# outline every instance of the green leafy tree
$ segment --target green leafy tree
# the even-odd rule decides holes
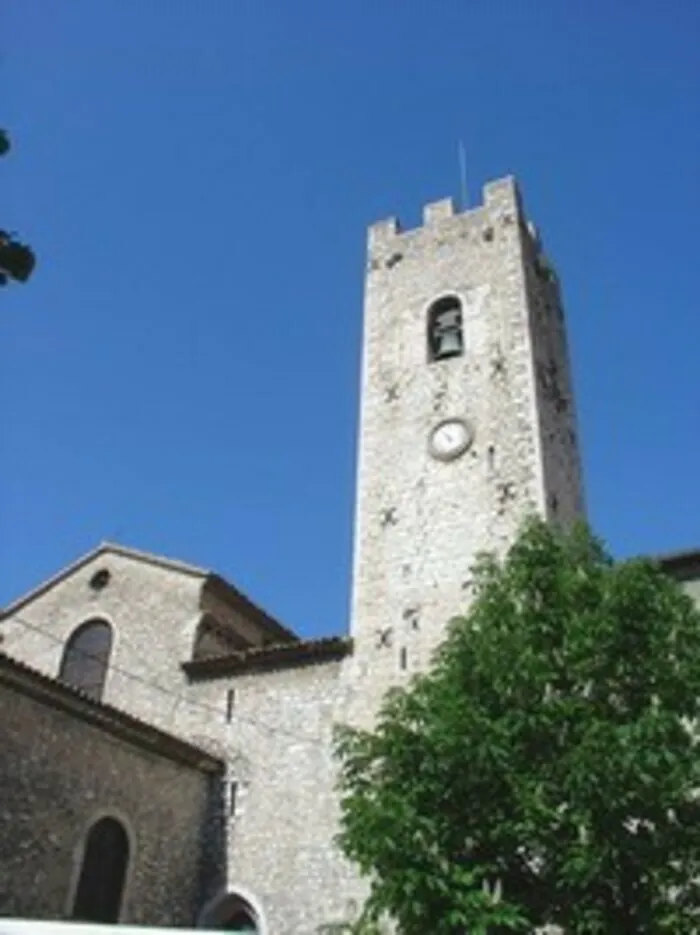
[[[700,931],[700,759],[695,732],[700,706],[700,615],[680,588],[649,561],[615,562],[583,526],[563,535],[532,519],[502,563],[483,556],[475,572],[475,598],[467,616],[454,620],[429,672],[388,695],[372,732],[340,727],[336,737],[342,802],[341,849],[369,880],[371,889],[364,911],[365,923],[390,915],[403,935],[523,932],[554,924],[568,935],[689,935]]]
[[[10,279],[20,282],[26,282],[32,274],[36,261],[35,256],[31,248],[17,239],[15,235],[0,229],[0,286],[6,284]],[[0,129],[0,156],[6,155],[11,148],[9,137],[5,130]]]

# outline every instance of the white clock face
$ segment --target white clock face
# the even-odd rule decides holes
[[[472,434],[468,426],[464,421],[457,419],[451,419],[443,422],[436,427],[431,434],[429,446],[432,455],[443,460],[450,460],[457,457],[467,449],[472,439]]]

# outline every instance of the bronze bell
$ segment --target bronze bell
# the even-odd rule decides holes
[[[433,339],[434,359],[439,360],[461,355],[463,350],[462,341],[461,312],[457,309],[450,309],[437,316],[434,327]]]

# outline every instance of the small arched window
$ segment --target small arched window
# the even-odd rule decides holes
[[[455,296],[445,296],[434,302],[429,308],[427,325],[428,357],[429,362],[442,360],[462,355],[464,349],[462,307],[460,300]]]
[[[81,690],[94,699],[100,700],[103,694],[112,643],[112,628],[105,620],[95,619],[81,624],[70,636],[65,646],[59,673],[59,679]]]
[[[104,817],[96,822],[89,830],[87,838],[71,917],[78,921],[104,923],[117,923],[120,916],[126,875],[129,859],[129,841],[123,825],[114,817]]]

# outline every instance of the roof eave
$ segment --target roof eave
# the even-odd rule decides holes
[[[700,578],[700,550],[695,549],[663,554],[651,558],[656,563],[668,574],[680,580],[685,580],[696,577]]]
[[[211,588],[214,595],[231,604],[253,622],[257,624],[279,642],[290,643],[300,642],[300,637],[273,617],[230,582],[216,573],[210,572],[206,578],[205,587]]]
[[[251,674],[275,669],[297,667],[338,661],[351,653],[353,648],[352,640],[346,637],[330,637],[325,639],[280,644],[206,659],[186,661],[181,664],[182,669],[191,681],[217,678],[241,674]]]
[[[0,651],[0,680],[11,687],[53,707],[80,718],[90,724],[128,742],[182,764],[209,774],[219,773],[225,765],[219,758],[188,742],[164,731],[108,704],[92,699],[78,689],[44,674]]]

